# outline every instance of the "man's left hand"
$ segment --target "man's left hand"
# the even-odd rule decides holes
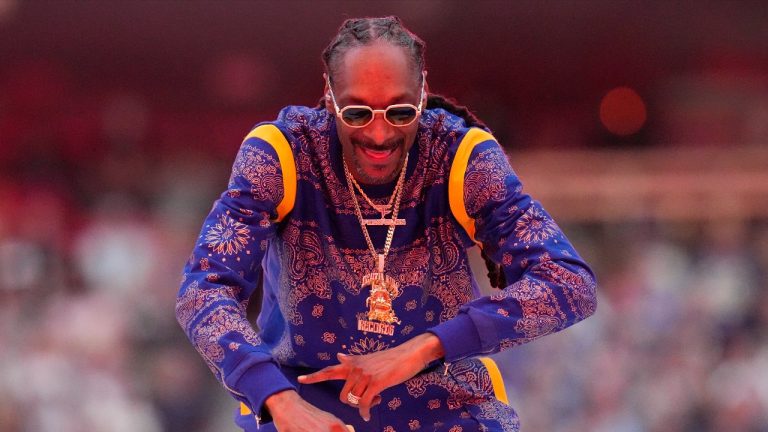
[[[310,384],[330,380],[345,380],[345,384],[340,394],[341,402],[358,408],[361,416],[366,422],[370,420],[370,408],[381,402],[380,394],[383,390],[408,380],[424,369],[430,362],[443,356],[442,346],[438,338],[432,333],[423,333],[396,347],[364,355],[347,355],[340,353],[337,356],[339,364],[327,367],[308,375],[298,377],[299,383],[304,384]]]

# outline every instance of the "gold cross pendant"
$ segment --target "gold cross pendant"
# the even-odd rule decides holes
[[[387,203],[382,205],[372,205],[373,208],[380,213],[382,218],[389,214],[391,211],[390,207]]]
[[[395,220],[389,219],[382,218],[378,219],[362,219],[362,223],[365,225],[378,226],[384,226],[382,225],[391,226],[397,226],[406,225],[405,219],[393,219]]]

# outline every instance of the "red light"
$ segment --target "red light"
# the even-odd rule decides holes
[[[632,135],[641,129],[647,118],[645,103],[635,90],[628,87],[618,87],[609,91],[603,98],[600,105],[600,119],[605,128],[614,134],[623,136]]]

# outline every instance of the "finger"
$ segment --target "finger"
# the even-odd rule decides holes
[[[366,381],[366,387],[364,392],[359,394],[361,396],[359,406],[359,411],[360,415],[366,422],[370,420],[370,409],[373,405],[374,400],[378,397],[380,399],[382,398],[378,395],[378,391],[370,386],[370,376],[364,377],[363,375],[363,379],[367,378]]]
[[[311,384],[328,380],[345,379],[348,373],[349,367],[345,365],[334,365],[322,369],[316,372],[306,375],[302,375],[298,377],[298,381],[303,384]]]
[[[361,370],[358,368],[351,368],[347,376],[345,383],[341,391],[340,390],[339,398],[341,402],[356,408],[358,404],[354,404],[349,401],[349,393],[359,397],[361,393],[357,393],[353,392],[353,387],[360,377]]]
[[[365,393],[370,382],[370,375],[367,375],[361,371],[362,372],[358,373],[355,381],[350,381],[350,393],[358,397],[358,403],[354,404],[350,403],[354,408],[358,408],[358,407],[361,402],[361,396]]]
[[[337,354],[337,358],[341,365],[342,364],[346,364],[355,359],[355,356],[348,355],[340,352],[338,353]]]
[[[382,402],[382,398],[380,395],[376,395],[378,396],[375,396],[371,405],[371,407],[374,407],[378,405]]]

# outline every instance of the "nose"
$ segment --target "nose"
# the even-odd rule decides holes
[[[383,113],[376,113],[371,123],[364,128],[364,135],[378,145],[382,145],[388,140],[395,136],[395,128],[386,121]]]

